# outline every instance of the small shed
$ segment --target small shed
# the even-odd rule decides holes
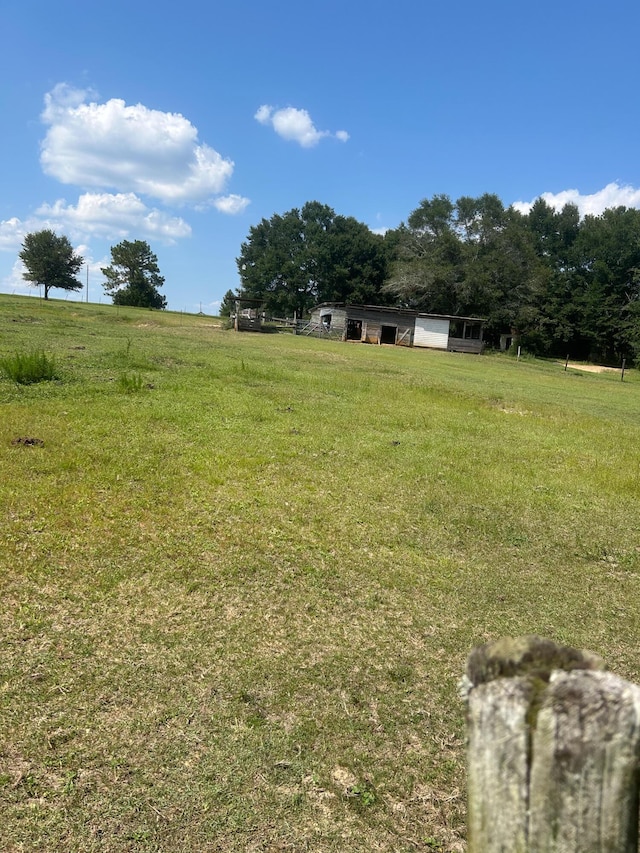
[[[236,297],[234,311],[230,318],[233,322],[233,326],[236,331],[261,331],[262,323],[264,319],[264,304],[262,300],[242,297]]]
[[[336,337],[346,341],[356,341],[369,343],[408,346],[415,346],[474,353],[482,353],[484,319],[461,317],[447,315],[431,315],[408,309],[340,303],[322,303],[312,309],[310,322],[305,330],[307,334]]]

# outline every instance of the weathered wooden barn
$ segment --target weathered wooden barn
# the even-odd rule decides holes
[[[470,353],[482,353],[484,319],[422,313],[414,310],[342,303],[324,303],[313,308],[309,324],[304,330],[306,334],[335,337],[342,340],[381,344],[423,347]]]

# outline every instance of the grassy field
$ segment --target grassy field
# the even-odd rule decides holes
[[[207,317],[5,296],[0,298],[0,357],[39,350],[55,361],[58,379],[24,386],[0,377],[0,800],[1,851],[461,851],[465,849],[464,711],[456,689],[470,646],[504,634],[536,633],[601,654],[615,672],[637,682],[640,599],[640,376],[582,373],[555,363],[336,343],[283,335],[234,334]]]

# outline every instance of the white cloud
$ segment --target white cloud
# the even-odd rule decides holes
[[[17,258],[14,263],[9,274],[0,279],[0,289],[5,293],[17,293],[21,295],[34,292],[32,287],[23,277],[23,273],[25,268],[21,260]]]
[[[263,105],[259,107],[259,108],[254,117],[257,121],[263,124],[268,124],[273,110],[273,108],[267,105]]]
[[[592,194],[583,195],[575,188],[556,193],[544,192],[540,197],[556,210],[560,210],[567,204],[573,204],[577,206],[581,217],[587,215],[599,215],[606,209],[622,206],[630,208],[640,208],[640,190],[628,185],[622,187],[616,182],[612,182],[597,192]],[[513,204],[514,208],[524,214],[529,213],[535,200],[528,202],[518,201]]]
[[[233,215],[243,212],[250,203],[250,200],[235,194],[231,194],[225,197],[219,197],[214,201],[214,205],[220,212]]]
[[[24,223],[16,217],[10,218],[12,219],[0,221],[0,249],[12,251],[16,250],[22,243],[26,234],[30,229],[26,228]]]
[[[269,105],[261,105],[253,117],[260,123],[266,125],[271,125],[277,134],[287,141],[295,141],[303,147],[313,147],[319,143],[322,138],[333,137],[345,143],[349,138],[349,134],[343,130],[335,132],[317,130],[307,110],[290,107],[280,109],[276,109]]]
[[[142,237],[159,239],[166,243],[173,243],[178,239],[190,236],[191,228],[183,219],[171,216],[159,210],[149,208],[133,193],[106,194],[86,193],[79,197],[77,205],[67,204],[63,198],[50,205],[45,203],[36,212],[43,224],[39,227],[65,228],[78,235],[91,235],[108,239],[123,239],[134,233],[137,239]]]
[[[197,128],[181,114],[150,109],[141,104],[129,106],[121,99],[112,99],[102,104],[90,99],[94,94],[60,84],[46,95],[42,119],[49,127],[41,147],[41,164],[46,173],[62,182],[87,188],[95,187],[151,196],[167,203],[179,203],[204,201],[223,191],[233,172],[234,162],[224,158],[210,146],[199,141]]]
[[[138,239],[156,239],[168,245],[191,235],[191,227],[183,219],[171,216],[157,209],[148,208],[135,194],[104,194],[88,193],[80,196],[76,205],[68,204],[63,198],[51,204],[42,204],[28,220],[14,218],[0,222],[0,250],[18,251],[27,233],[49,228],[57,232],[67,233],[72,240],[79,241],[92,237],[109,240],[119,240],[134,236]]]

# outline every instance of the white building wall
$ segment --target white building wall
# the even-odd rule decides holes
[[[450,321],[446,319],[423,317],[417,316],[415,323],[414,346],[418,346],[441,349],[447,349],[449,336],[449,325]]]

